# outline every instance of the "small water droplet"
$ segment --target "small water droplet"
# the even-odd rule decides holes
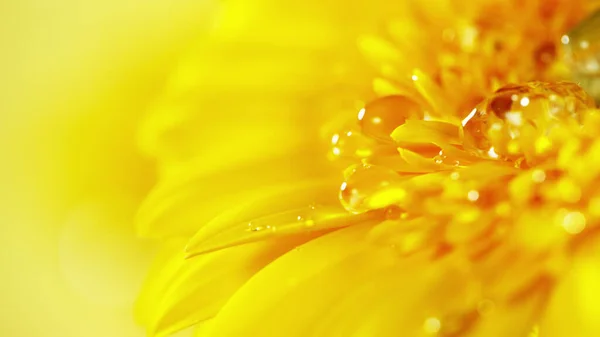
[[[567,212],[564,216],[562,220],[562,225],[565,231],[570,234],[578,234],[582,232],[585,228],[586,224],[586,218],[584,214],[580,212]]]
[[[391,220],[395,220],[400,219],[404,212],[400,207],[396,206],[390,206],[386,209],[385,213],[386,219]]]
[[[441,322],[438,318],[434,317],[430,317],[425,320],[423,326],[424,331],[428,334],[433,335],[437,334],[440,330],[441,328]]]
[[[479,196],[479,192],[475,190],[472,190],[467,193],[467,197],[469,201],[474,202],[478,200],[480,195]]]
[[[356,214],[367,212],[371,209],[367,204],[367,200],[376,192],[388,187],[399,180],[399,175],[394,171],[388,168],[380,166],[362,164],[354,167],[350,172],[345,181],[340,187],[339,198],[345,209]]]
[[[532,180],[537,183],[541,183],[545,181],[546,177],[546,175],[544,171],[540,169],[536,169],[532,171]]]
[[[397,152],[396,148],[388,144],[382,144],[358,131],[346,130],[345,131],[334,134],[331,139],[331,146],[332,144],[331,152],[335,157],[352,158],[360,159],[372,157],[377,154],[391,154]]]

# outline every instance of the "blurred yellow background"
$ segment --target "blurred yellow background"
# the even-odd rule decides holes
[[[190,40],[210,22],[205,18],[214,6],[205,1],[105,0],[99,1],[53,0],[15,0],[0,2],[0,149],[2,156],[0,191],[0,336],[12,337],[31,336],[143,336],[143,330],[133,323],[131,306],[153,253],[153,244],[136,240],[132,220],[136,205],[155,182],[154,165],[138,154],[135,135],[140,116],[160,88],[173,62]]]
[[[356,102],[341,96],[357,98],[355,93],[371,85],[353,64],[360,62],[354,47],[357,32],[367,32],[366,22],[374,22],[377,11],[364,1],[350,1],[342,12],[333,4],[311,1],[295,6],[270,0],[229,2],[186,0],[12,0],[0,2],[0,149],[3,161],[0,167],[0,288],[3,294],[0,309],[0,336],[14,337],[29,336],[144,336],[143,329],[134,324],[131,307],[156,248],[154,243],[136,238],[133,219],[138,206],[161,174],[150,156],[140,154],[164,155],[141,135],[142,148],[138,132],[145,115],[165,91],[165,84],[173,80],[173,71],[190,61],[202,76],[200,87],[206,86],[206,111],[197,113],[193,120],[200,129],[184,130],[168,151],[185,155],[191,164],[200,157],[207,172],[222,167],[230,167],[299,149],[314,141],[326,112],[355,107]],[[212,35],[212,44],[198,44],[209,31]],[[187,73],[175,78],[174,86],[185,84]],[[287,142],[272,142],[273,138],[285,138]]]

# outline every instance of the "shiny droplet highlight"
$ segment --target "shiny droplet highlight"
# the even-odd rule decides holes
[[[531,158],[544,154],[537,147],[529,144],[537,144],[537,139],[544,139],[559,123],[580,123],[582,111],[596,107],[593,99],[585,93],[582,88],[573,83],[567,82],[552,83],[538,82],[531,82],[521,85],[508,85],[499,89],[491,96],[482,102],[463,120],[464,138],[464,148],[473,153],[486,158],[516,161],[526,157]]]
[[[371,165],[357,165],[349,169],[345,181],[340,185],[339,198],[345,209],[353,213],[357,214],[366,212],[376,207],[370,201],[376,194],[386,189],[390,190],[394,188],[393,185],[399,181],[400,177],[396,172],[386,167]],[[393,193],[399,194],[402,193],[399,189]]]
[[[420,105],[415,101],[408,97],[400,95],[393,95],[380,98],[368,104],[358,112],[358,120],[362,133],[375,139],[384,140],[388,140],[391,133],[399,126],[405,123],[406,119],[422,119],[424,114]]]

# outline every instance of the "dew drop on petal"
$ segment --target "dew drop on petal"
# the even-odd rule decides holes
[[[532,180],[537,183],[541,183],[545,181],[546,177],[546,175],[544,171],[540,169],[536,169],[532,171]]]
[[[423,328],[426,333],[430,335],[434,335],[438,333],[440,331],[441,327],[441,321],[437,318],[433,317],[430,317],[425,320],[423,324]]]
[[[468,192],[467,197],[469,201],[474,202],[478,200],[479,198],[479,192],[475,190],[472,190]]]
[[[406,214],[400,207],[396,206],[389,206],[386,210],[385,215],[387,220],[395,220],[400,219]]]
[[[332,154],[336,157],[368,158],[374,154],[374,149],[376,146],[375,142],[359,132],[358,131],[346,130],[346,131],[334,134],[331,139],[332,148],[331,149]]]
[[[582,232],[585,228],[586,224],[586,220],[585,215],[580,212],[569,212],[564,215],[564,217],[562,221],[562,225],[565,231],[570,234],[578,234]]]
[[[359,113],[358,118],[358,122],[361,128],[362,133],[374,139],[387,140],[392,132],[399,126],[405,123],[406,119],[422,119],[424,114],[420,105],[415,101],[407,96],[399,95],[393,95],[377,99],[367,104]]]
[[[355,167],[347,177],[340,187],[339,198],[345,209],[356,214],[367,212],[371,209],[367,204],[367,200],[377,192],[386,188],[400,179],[399,174],[388,168],[380,166],[362,164]]]
[[[486,158],[516,161],[525,157],[525,151],[530,151],[529,157],[542,154],[531,146],[525,148],[523,141],[535,135],[545,135],[559,123],[569,120],[580,121],[582,112],[595,106],[593,99],[589,96],[576,84],[568,82],[549,83],[541,82],[530,82],[520,85],[508,85],[499,89],[492,95],[482,102],[463,120],[464,138],[464,148],[470,152]]]

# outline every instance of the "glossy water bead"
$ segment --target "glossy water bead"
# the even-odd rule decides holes
[[[372,204],[371,199],[376,193],[391,187],[400,180],[400,175],[393,170],[386,167],[366,164],[360,164],[350,167],[345,174],[345,180],[341,185],[339,193],[339,198],[344,208],[350,212],[357,214],[363,213],[375,208]]]
[[[362,133],[372,138],[380,140],[388,140],[391,133],[399,126],[405,123],[406,119],[422,119],[424,114],[422,107],[414,100],[408,97],[401,95],[393,95],[380,98],[373,101],[360,110],[358,116],[358,120]]]
[[[582,111],[595,107],[594,100],[580,87],[576,84],[568,82],[551,83],[539,82],[531,82],[520,85],[508,85],[498,90],[492,95],[477,106],[462,122],[464,130],[464,145],[465,149],[481,156],[494,159],[517,160],[528,156],[535,155],[536,150],[531,147],[539,137],[547,136],[557,124],[566,122],[571,123],[578,123]]]

